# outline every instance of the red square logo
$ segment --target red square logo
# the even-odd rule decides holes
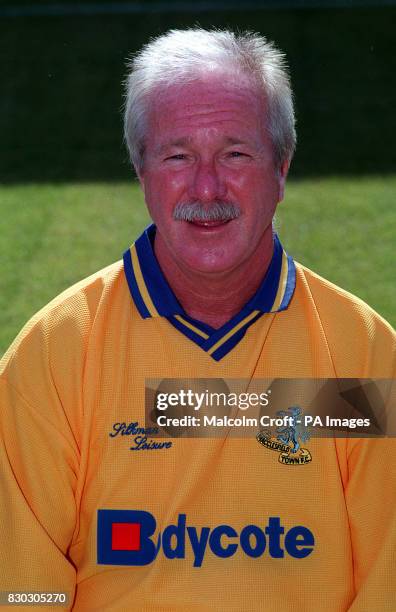
[[[140,530],[141,526],[140,523],[112,523],[112,545],[111,543],[112,550],[135,551],[140,551]]]

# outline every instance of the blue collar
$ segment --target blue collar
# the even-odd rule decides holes
[[[142,318],[166,317],[172,325],[197,344],[217,361],[227,354],[243,337],[248,327],[264,314],[278,312],[286,309],[290,303],[295,287],[295,266],[292,258],[286,254],[276,234],[274,236],[274,250],[272,259],[262,282],[255,294],[235,316],[218,330],[188,316],[180,305],[161,271],[153,250],[154,239],[156,228],[152,223],[124,254],[124,269],[131,295]]]

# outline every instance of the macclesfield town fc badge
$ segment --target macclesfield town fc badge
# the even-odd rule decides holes
[[[303,465],[312,461],[312,457],[309,450],[300,445],[309,440],[310,436],[307,428],[302,421],[302,409],[296,405],[285,410],[277,411],[276,415],[281,424],[276,427],[275,433],[268,429],[261,430],[256,437],[257,441],[266,448],[280,453],[277,460],[284,465]]]

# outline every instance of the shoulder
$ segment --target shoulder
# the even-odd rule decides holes
[[[50,353],[62,355],[66,355],[71,352],[76,356],[85,350],[88,341],[91,328],[103,303],[111,301],[118,287],[124,288],[123,270],[122,261],[118,261],[95,273],[71,286],[56,297],[40,310],[28,321],[4,355],[0,362],[0,374],[8,366],[8,370],[17,357],[20,363],[26,359],[31,361],[33,352],[38,362]]]
[[[361,299],[327,280],[300,264],[296,264],[296,291],[303,300],[310,303],[320,321],[329,346],[330,351],[337,363],[359,363],[359,377],[364,371],[367,376],[375,376],[392,377],[396,360],[396,333],[390,324]],[[356,374],[351,372],[351,377]]]
[[[342,328],[346,325],[354,324],[365,329],[369,336],[378,329],[383,328],[385,332],[394,335],[394,331],[388,322],[377,313],[366,303],[358,297],[336,285],[300,264],[296,264],[297,283],[304,284],[314,303],[318,309],[322,319],[331,321],[333,325],[338,325]]]
[[[109,326],[113,333],[113,348],[120,340],[119,326],[113,322],[125,319],[120,314],[121,310],[131,312],[131,301],[124,275],[122,262],[119,261],[78,282],[59,295],[32,317],[16,338],[0,362],[0,386],[6,398],[3,404],[15,412],[23,405],[22,414],[26,412],[28,405],[32,414],[42,415],[57,428],[71,427],[76,435],[80,432],[84,412],[83,391],[86,387],[86,376],[88,369],[99,369],[105,348],[109,343]]]

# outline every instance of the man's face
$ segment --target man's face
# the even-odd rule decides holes
[[[177,264],[186,271],[205,274],[219,274],[231,272],[254,255],[256,251],[266,243],[272,231],[271,223],[277,204],[282,198],[287,165],[280,171],[275,168],[272,141],[266,129],[264,100],[255,89],[213,80],[204,82],[200,81],[182,86],[174,86],[156,96],[151,104],[146,135],[144,162],[140,179],[150,214],[157,227],[157,239]],[[197,205],[205,212],[215,208],[219,203],[236,208],[237,217],[227,221],[222,220],[206,222],[201,217],[188,221],[174,219],[175,208],[188,204]]]

